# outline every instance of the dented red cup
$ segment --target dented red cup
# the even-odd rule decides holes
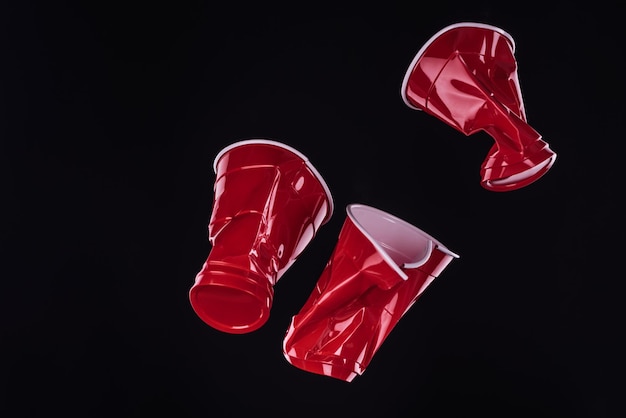
[[[416,110],[422,110],[444,122],[467,136],[483,130],[495,140],[480,168],[481,184],[485,189],[498,192],[515,190],[529,185],[545,175],[555,162],[556,155],[538,132],[528,124],[520,87],[514,41],[510,34],[500,28],[490,25],[471,22],[462,22],[445,27],[430,38],[417,53],[406,72],[401,86],[401,96],[407,106]]]
[[[251,139],[237,142],[220,150],[214,161],[215,180],[213,206],[208,226],[211,249],[189,292],[189,300],[194,311],[205,323],[222,332],[240,334],[255,331],[268,321],[273,301],[275,285],[317,234],[319,228],[329,220],[333,212],[333,199],[327,184],[308,159],[297,150],[283,143],[265,139]]]
[[[394,327],[423,293],[432,281],[441,274],[451,261],[460,257],[440,242],[417,227],[391,214],[367,205],[353,204],[347,206],[347,216],[340,232],[336,246],[312,292],[298,314],[293,316],[283,341],[283,353],[287,361],[294,366],[305,371],[349,382],[359,375],[363,374],[370,362]]]

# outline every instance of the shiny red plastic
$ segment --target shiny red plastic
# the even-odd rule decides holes
[[[283,354],[289,363],[303,370],[349,382],[365,371],[374,355],[395,326],[432,281],[441,273],[452,260],[459,257],[434,238],[411,224],[379,209],[359,204],[352,204],[347,207],[347,215],[334,250],[314,289],[298,314],[293,317],[283,342]]]
[[[189,293],[190,302],[194,310],[203,321],[217,330],[234,334],[249,333],[259,328],[268,320],[274,296],[274,286],[315,236],[320,227],[330,219],[333,211],[333,200],[326,183],[304,155],[283,143],[261,139],[239,141],[223,149],[214,160],[215,179],[213,208],[208,227],[211,250]]]
[[[517,63],[514,55],[515,45],[513,38],[502,29],[489,25],[469,22],[451,25],[441,30],[427,41],[415,57],[407,70],[402,84],[401,95],[406,105],[413,109],[422,110],[438,118],[467,136],[479,131],[485,131],[496,141],[481,166],[481,186],[492,191],[508,191],[525,187],[542,177],[554,164],[556,155],[538,133],[527,122],[517,71]]]

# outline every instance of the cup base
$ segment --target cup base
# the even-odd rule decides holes
[[[206,323],[212,327],[223,332],[234,334],[240,334],[252,332],[261,327],[268,319],[273,299],[273,288],[264,277],[254,273],[235,266],[230,266],[220,263],[220,265],[207,264],[198,275],[195,285],[190,289],[189,298],[192,306],[197,315]]]
[[[490,152],[481,169],[481,185],[486,189],[492,191],[501,192],[519,189],[528,185],[536,181],[548,172],[554,164],[557,155],[549,147],[543,140],[538,140],[526,149],[527,154],[521,161],[511,164],[506,162],[506,157],[497,151],[497,147],[495,143]]]
[[[344,359],[335,357],[316,360],[299,358],[285,355],[286,360],[292,365],[298,368],[311,373],[322,375],[345,381],[350,382],[356,377],[360,375],[362,371],[357,363],[351,362]]]

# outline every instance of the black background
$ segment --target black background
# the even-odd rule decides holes
[[[624,82],[623,15],[616,3],[574,6],[562,1],[542,9],[519,2],[462,2],[351,4],[237,2],[216,6],[209,2],[22,1],[0,5],[0,263],[0,415],[8,417],[61,416],[171,417],[336,416],[442,417],[447,416],[542,417],[617,417],[624,382],[619,366],[624,317],[619,289],[624,279],[622,214]],[[207,326],[192,312],[187,294],[210,249],[206,231],[213,195],[213,158],[226,145],[250,137],[282,141],[305,154],[330,185],[336,211],[301,257],[277,284],[271,318],[261,330],[245,335],[223,334]],[[306,300],[333,248],[349,203],[364,203],[390,212],[429,232],[460,255],[401,320],[361,376],[348,383],[298,370],[284,360],[280,346],[290,319]],[[559,156],[553,168],[540,181],[517,191],[496,194],[479,187],[479,167],[493,141],[485,133],[466,137],[427,114],[409,109],[399,97],[405,70],[422,44],[440,28],[465,20],[500,26],[515,38],[519,74],[528,120]]]

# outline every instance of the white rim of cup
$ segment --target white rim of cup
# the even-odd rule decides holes
[[[408,276],[401,268],[413,269],[418,267],[428,260],[433,250],[434,243],[440,251],[455,258],[461,257],[450,250],[438,240],[411,223],[387,212],[377,208],[363,204],[354,203],[347,206],[346,211],[353,224],[363,233],[379,252],[383,258],[404,280],[408,280]],[[381,216],[392,220],[424,237],[428,240],[428,246],[425,257],[420,260],[410,263],[405,263],[400,266],[394,261],[388,253],[369,232],[361,224],[356,218],[353,212],[353,208],[362,208]]]

